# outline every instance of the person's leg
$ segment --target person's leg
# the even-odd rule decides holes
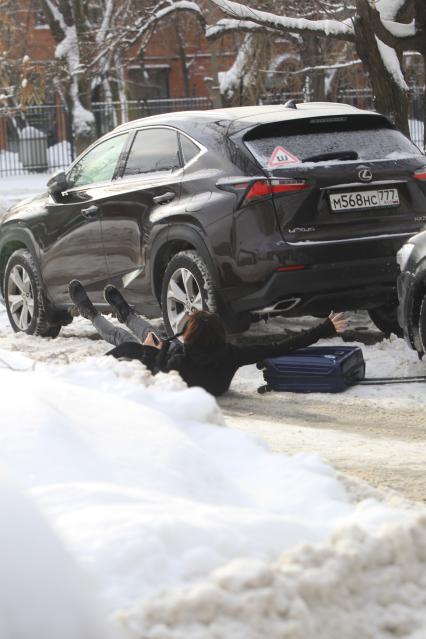
[[[101,337],[110,344],[117,346],[123,343],[128,342],[140,343],[139,339],[123,328],[116,326],[109,321],[101,314],[97,314],[92,320],[94,326]]]
[[[136,336],[142,343],[150,332],[155,332],[154,327],[131,308],[119,290],[114,285],[107,285],[104,290],[104,296],[106,300],[114,310],[119,320],[127,326]]]
[[[155,329],[148,321],[132,310],[128,315],[126,321],[126,325],[142,343],[150,332],[156,332]]]
[[[87,319],[90,320],[102,338],[110,344],[117,346],[125,342],[134,342],[139,343],[138,339],[128,331],[123,328],[115,326],[97,311],[87,294],[83,285],[77,280],[72,280],[69,285],[69,293],[70,297],[80,314]]]

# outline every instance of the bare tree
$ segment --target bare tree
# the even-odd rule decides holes
[[[396,15],[389,11],[386,5],[382,8],[380,2],[376,4],[369,4],[365,7],[366,17],[371,23],[377,38],[387,47],[395,51],[399,60],[405,51],[417,51],[422,55],[425,74],[426,76],[426,2],[423,0],[414,0],[411,2],[404,2],[398,14],[404,18],[404,22],[397,22],[392,18]],[[423,104],[424,122],[426,123],[426,90],[423,93]],[[426,149],[426,126],[424,128],[424,146]]]
[[[91,107],[91,97],[95,86],[101,86],[105,99],[111,100],[113,93],[112,85],[118,86],[119,98],[125,103],[124,66],[127,52],[134,46],[140,53],[147,45],[159,23],[173,15],[184,12],[195,13],[203,25],[202,13],[198,4],[189,0],[162,0],[154,5],[148,0],[40,0],[48,24],[56,44],[55,57],[63,63],[64,75],[58,81],[58,85],[71,112],[77,151],[81,150],[93,139],[95,122]]]
[[[258,9],[254,9],[230,0],[210,0],[229,17],[221,20],[207,30],[207,37],[216,38],[223,34],[243,30],[247,32],[262,29],[277,33],[293,33],[308,39],[316,37],[332,39],[352,43],[368,74],[373,88],[377,109],[391,117],[400,128],[408,134],[408,87],[404,77],[401,65],[403,46],[398,47],[387,37],[384,41],[383,28],[387,31],[395,38],[411,37],[411,45],[423,53],[425,39],[424,22],[425,0],[356,0],[355,4],[348,7],[343,3],[321,2],[321,6],[328,16],[317,19],[306,17],[292,17]],[[410,11],[416,16],[414,22],[407,22]],[[372,19],[373,8],[371,4],[376,6],[376,20]],[[273,0],[272,5],[276,7],[278,3]],[[378,22],[382,24],[382,28],[378,30]]]

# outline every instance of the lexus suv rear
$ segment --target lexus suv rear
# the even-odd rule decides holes
[[[220,313],[232,331],[245,329],[256,318],[275,315],[325,314],[333,310],[368,309],[374,321],[384,332],[398,331],[396,316],[396,252],[426,221],[425,155],[383,116],[340,104],[310,103],[291,108],[282,106],[252,107],[169,114],[128,122],[102,138],[78,158],[67,172],[49,181],[48,192],[9,211],[0,225],[0,263],[2,290],[13,329],[52,336],[69,320],[67,284],[74,276],[82,280],[100,310],[106,309],[101,292],[106,282],[115,283],[138,310],[153,316],[161,306],[168,332],[180,330],[190,309],[207,307]]]

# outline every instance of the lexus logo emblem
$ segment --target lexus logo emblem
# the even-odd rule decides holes
[[[361,181],[365,182],[369,182],[374,178],[370,169],[366,167],[365,167],[358,169],[358,175]]]

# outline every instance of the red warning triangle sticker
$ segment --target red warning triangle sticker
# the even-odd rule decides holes
[[[299,163],[300,161],[299,159],[281,146],[276,146],[268,162],[268,167],[280,167],[285,166],[289,164],[295,163]]]

